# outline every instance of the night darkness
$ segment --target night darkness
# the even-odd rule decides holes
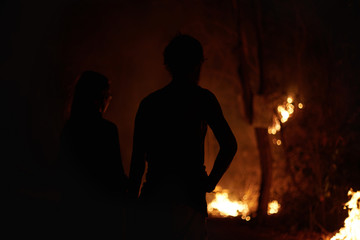
[[[360,44],[360,2],[355,0],[286,1],[244,0],[221,1],[191,0],[159,0],[149,1],[111,0],[74,0],[28,1],[15,0],[0,2],[1,48],[0,61],[3,105],[2,110],[1,135],[3,139],[2,160],[5,172],[5,199],[9,200],[9,217],[15,219],[15,227],[20,217],[26,223],[37,212],[45,211],[51,217],[51,210],[62,197],[56,186],[56,171],[60,133],[69,114],[76,78],[85,70],[97,71],[108,77],[111,82],[112,101],[104,117],[117,125],[124,171],[129,174],[135,115],[141,100],[150,93],[168,84],[172,80],[163,63],[163,50],[170,40],[179,32],[194,36],[203,44],[205,59],[198,84],[214,93],[237,140],[238,150],[232,163],[219,184],[237,199],[247,196],[252,218],[256,219],[261,181],[261,166],[262,146],[259,142],[259,129],[266,129],[271,123],[274,110],[290,94],[297,103],[304,103],[304,108],[296,111],[276,136],[268,135],[268,154],[272,155],[268,199],[278,199],[282,204],[282,211],[272,219],[248,223],[236,218],[212,219],[209,239],[240,239],[240,234],[245,234],[242,239],[277,239],[265,236],[260,237],[254,234],[265,226],[268,232],[278,230],[285,234],[293,234],[290,239],[306,239],[295,236],[299,232],[308,230],[318,234],[332,233],[341,227],[346,214],[343,209],[349,188],[360,191]],[[219,148],[211,130],[206,137],[205,158],[206,171],[210,171]],[[282,145],[272,144],[278,139],[282,139]]]

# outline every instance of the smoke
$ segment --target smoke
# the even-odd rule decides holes
[[[125,171],[128,175],[132,148],[132,141],[135,115],[141,99],[170,82],[170,77],[163,65],[163,50],[172,37],[179,32],[194,35],[203,45],[206,59],[202,69],[200,85],[210,90],[217,96],[225,116],[236,137],[239,149],[232,164],[220,183],[225,188],[237,189],[242,196],[249,187],[258,185],[259,167],[255,138],[252,127],[247,124],[243,115],[243,107],[240,82],[237,74],[238,58],[234,50],[237,46],[236,19],[232,3],[228,1],[220,1],[210,4],[205,1],[87,1],[42,1],[33,2],[23,1],[13,1],[4,6],[10,12],[1,16],[10,21],[4,47],[8,54],[1,69],[10,89],[8,99],[15,99],[10,104],[8,114],[13,120],[8,123],[8,132],[11,136],[12,154],[16,174],[23,169],[35,176],[47,175],[47,168],[56,162],[61,129],[67,118],[76,79],[81,72],[87,70],[99,71],[110,79],[113,98],[104,117],[118,125],[121,151]],[[218,150],[217,142],[209,129],[206,141],[206,167],[209,174]],[[41,183],[45,178],[37,177]]]
[[[125,171],[129,170],[131,154],[134,120],[138,105],[143,97],[164,86],[171,80],[163,65],[162,52],[169,40],[178,32],[186,33],[194,36],[200,40],[204,47],[206,61],[202,70],[200,85],[214,92],[222,107],[225,115],[238,140],[240,150],[235,159],[227,175],[234,175],[243,179],[245,174],[237,170],[247,168],[242,155],[244,149],[247,153],[247,158],[253,158],[252,153],[256,149],[254,135],[245,122],[241,114],[241,88],[237,74],[237,60],[232,51],[237,42],[234,16],[227,17],[228,13],[215,8],[217,6],[207,6],[199,1],[194,5],[186,1],[178,2],[157,1],[152,3],[134,4],[129,2],[115,3],[111,1],[91,3],[85,2],[67,6],[64,15],[67,35],[65,35],[63,56],[64,68],[64,80],[68,85],[67,90],[71,90],[76,74],[87,69],[101,72],[111,80],[111,88],[113,99],[105,116],[118,125],[123,160]],[[209,132],[208,145],[211,149],[207,149],[207,168],[209,173],[217,152],[216,145]],[[229,4],[221,4],[221,8],[230,8]]]

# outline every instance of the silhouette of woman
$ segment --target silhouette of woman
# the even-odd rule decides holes
[[[124,173],[119,146],[118,131],[116,125],[102,117],[108,106],[111,98],[109,81],[106,77],[96,72],[91,71],[87,71],[82,73],[76,85],[69,119],[65,125],[61,137],[61,144],[60,157],[63,167],[62,171],[65,177],[63,181],[63,198],[64,208],[70,225],[76,225],[75,229],[81,229],[82,224],[86,229],[86,232],[93,231],[89,224],[97,229],[101,226],[109,228],[112,224],[116,224],[115,219],[119,219],[121,204],[125,194],[127,178]]]

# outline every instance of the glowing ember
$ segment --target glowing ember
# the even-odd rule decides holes
[[[281,116],[281,122],[283,123],[287,121],[290,116],[290,113],[287,111],[286,110],[283,106],[278,106],[278,108],[277,109]]]
[[[268,204],[268,209],[267,214],[270,215],[278,213],[279,210],[281,206],[278,202],[279,201],[274,200]]]
[[[275,135],[277,132],[281,130],[281,127],[280,122],[277,117],[274,117],[273,121],[273,125],[272,126],[268,128],[268,133],[271,134]]]
[[[280,120],[282,124],[283,123],[287,122],[288,120],[294,112],[295,111],[294,100],[293,98],[289,96],[286,101],[281,105],[278,106],[277,109],[278,114],[275,114],[274,113],[272,127],[271,125],[268,129],[268,133],[274,135],[281,130],[281,127]],[[299,103],[298,106],[299,110],[303,108],[303,104]],[[280,142],[276,142],[277,145],[282,145],[278,143]]]
[[[228,196],[228,191],[224,189],[223,191],[220,187],[216,187],[215,192],[216,192],[215,199],[209,204],[208,205],[208,211],[213,215],[219,215],[224,217],[231,216],[235,217],[241,215],[242,219],[244,219],[248,221],[250,220],[250,216],[248,216],[249,212],[249,208],[247,204],[241,201],[231,201]]]
[[[345,220],[343,229],[342,227],[337,234],[330,239],[333,240],[360,240],[360,208],[359,204],[360,200],[360,191],[354,192],[353,192],[351,188],[348,193],[348,196],[352,196],[352,198],[346,203],[344,208],[348,207],[348,216]]]

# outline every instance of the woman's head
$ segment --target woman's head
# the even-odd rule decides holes
[[[109,89],[110,85],[108,79],[103,75],[99,73],[92,71],[85,71],[80,76],[75,87],[74,95],[71,110],[71,116],[75,116],[80,115],[96,113],[101,112],[99,113],[105,112],[109,103],[110,95]]]

